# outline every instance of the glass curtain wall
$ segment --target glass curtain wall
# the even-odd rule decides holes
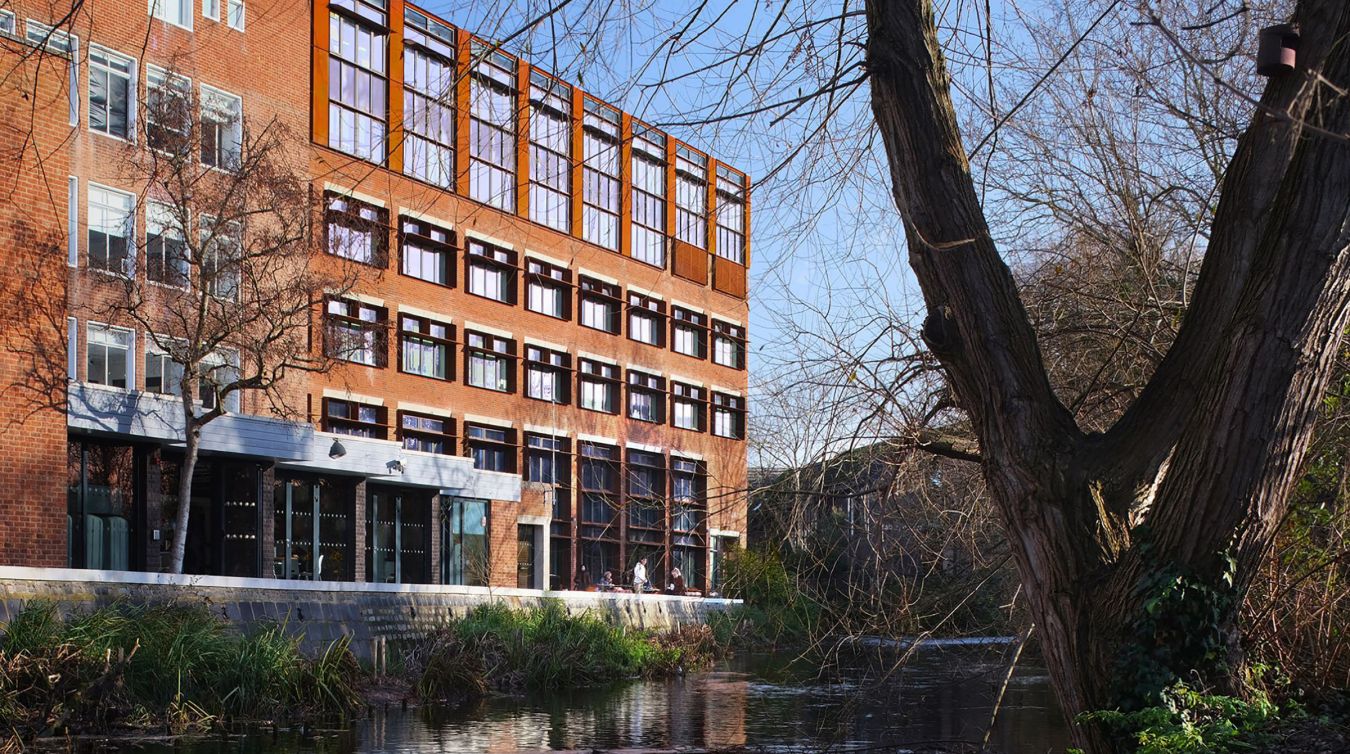
[[[411,490],[373,489],[368,494],[366,509],[366,580],[375,583],[426,583],[430,582],[429,555],[430,514],[432,494],[426,492]]]
[[[353,505],[351,490],[323,480],[300,478],[279,480],[275,492],[274,574],[277,578],[312,580],[347,580],[352,578],[352,534],[350,524]]]

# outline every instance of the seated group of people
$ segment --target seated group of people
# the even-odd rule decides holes
[[[654,591],[653,586],[647,575],[647,561],[644,557],[633,568],[631,592],[638,594]],[[679,568],[671,568],[670,577],[666,585],[666,592],[675,595],[685,595],[687,590],[684,578]],[[601,578],[596,584],[598,591],[607,592],[621,591],[625,588],[613,581],[613,571],[606,570]]]

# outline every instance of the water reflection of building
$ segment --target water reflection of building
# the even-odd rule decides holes
[[[190,508],[187,572],[264,578],[581,588],[609,569],[621,583],[641,556],[658,588],[677,564],[692,588],[705,590],[714,553],[745,531],[745,423],[749,184],[743,173],[402,0],[335,0],[306,4],[259,0],[229,4],[226,16],[198,14],[194,2],[150,2],[146,17],[121,0],[87,0],[82,13],[62,15],[36,2],[0,3],[4,102],[24,103],[27,140],[6,142],[21,159],[7,181],[0,243],[56,256],[52,310],[12,312],[6,332],[49,358],[57,407],[32,413],[8,387],[31,382],[27,362],[10,352],[0,360],[0,423],[20,422],[0,474],[0,564],[161,571],[179,508]],[[138,111],[177,92],[202,93],[194,119],[216,139],[210,159],[238,158],[245,123],[277,122],[297,135],[287,156],[308,167],[315,198],[322,198],[320,264],[370,271],[369,279],[312,307],[308,347],[344,359],[331,375],[293,372],[284,385],[300,421],[283,420],[264,397],[248,390],[223,398],[227,415],[207,425],[191,500],[177,500],[182,425],[174,361],[156,350],[152,333],[170,325],[173,306],[141,314],[152,323],[113,316],[130,278],[162,285],[182,235],[144,185],[133,185],[121,169],[157,126]],[[239,372],[242,347],[226,343],[215,356],[221,382]],[[0,282],[18,282],[21,271],[10,264]],[[43,175],[65,178],[58,190]],[[18,238],[20,223],[39,223]]]

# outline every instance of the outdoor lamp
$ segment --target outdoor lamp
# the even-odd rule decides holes
[[[1279,24],[1264,28],[1260,31],[1257,58],[1257,74],[1268,77],[1291,73],[1295,68],[1300,37],[1298,27],[1291,24]]]
[[[346,450],[339,440],[334,439],[328,454],[330,458],[337,459],[346,455]]]

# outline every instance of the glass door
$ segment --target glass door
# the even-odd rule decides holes
[[[488,505],[486,500],[453,497],[447,500],[442,507],[442,583],[454,585],[487,586],[489,579],[489,555],[487,535],[488,525]]]

